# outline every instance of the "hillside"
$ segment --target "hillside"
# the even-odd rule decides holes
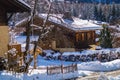
[[[108,3],[106,4],[115,3],[120,3],[120,0],[65,0],[66,1],[76,2],[77,1],[80,3],[80,2],[91,3]]]

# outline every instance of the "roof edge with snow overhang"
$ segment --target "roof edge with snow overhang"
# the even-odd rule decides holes
[[[88,22],[88,20],[84,20],[74,17],[73,18],[74,21],[70,21],[70,20],[63,19],[61,14],[50,14],[49,17],[48,21],[49,21],[56,24],[61,25],[61,26],[73,31],[78,32],[87,31],[91,30],[92,31],[99,30],[103,29],[102,26],[95,24],[93,20],[89,20]],[[47,16],[47,14],[38,14],[37,17],[39,18],[43,18],[41,19],[45,20]],[[17,23],[16,25],[17,27],[21,25],[22,24],[26,23],[27,21],[26,20],[28,19],[23,19],[23,20]]]
[[[50,21],[63,26],[74,31],[79,32],[77,31],[82,31],[95,30],[99,30],[103,29],[102,26],[95,24],[94,21],[91,20],[87,21],[89,20],[84,20],[74,17],[73,18],[74,21],[69,20],[65,19],[63,19],[61,14],[55,15],[57,14],[50,14],[49,21]],[[39,18],[40,17],[44,19],[46,18],[47,14],[39,14]]]

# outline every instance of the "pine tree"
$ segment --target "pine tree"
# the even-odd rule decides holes
[[[116,17],[116,7],[114,3],[112,6],[111,15],[113,18]]]
[[[94,7],[94,19],[97,20],[98,20],[98,10],[96,4]]]
[[[102,16],[103,12],[102,14],[102,9],[100,5],[98,12],[98,20],[101,21],[102,21],[103,15]]]
[[[106,22],[106,17],[104,13],[102,13],[101,17],[101,21],[102,21]]]
[[[119,17],[120,17],[120,5],[117,5],[116,12],[116,16]]]
[[[101,31],[100,38],[100,46],[104,48],[112,48],[112,37],[109,30],[107,25],[105,23],[103,26],[103,30]]]

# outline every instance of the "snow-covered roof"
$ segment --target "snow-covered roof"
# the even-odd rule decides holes
[[[116,30],[120,32],[120,25],[115,26],[113,25],[108,27]]]
[[[74,17],[73,16],[73,21],[67,19],[63,19],[62,16],[63,15],[57,14],[50,14],[49,21],[51,21],[57,24],[63,25],[65,27],[75,31],[79,31],[92,30],[98,30],[102,29],[102,26],[96,24],[91,20],[85,20]],[[47,14],[39,14],[39,18],[40,17],[44,19],[47,17]]]
[[[60,14],[51,14],[50,13],[49,18],[48,20],[56,24],[58,24],[69,29],[77,32],[78,30],[79,32],[82,31],[95,30],[99,30],[103,29],[102,26],[96,24],[93,20],[88,20],[90,21],[81,19],[74,17],[73,16],[73,21],[67,19],[63,19],[62,16],[64,15]],[[17,23],[16,26],[20,26],[25,23],[26,23],[28,18],[26,18],[22,20]],[[39,14],[37,15],[40,19],[41,18],[45,20],[47,16],[47,14]]]

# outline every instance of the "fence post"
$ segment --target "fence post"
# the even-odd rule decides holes
[[[61,73],[63,73],[63,65],[61,65]]]
[[[72,62],[72,72],[74,72],[75,68],[74,69],[74,64]]]
[[[48,65],[47,68],[47,76],[49,74],[48,71]]]
[[[75,71],[79,70],[77,68],[77,62],[75,65]]]

